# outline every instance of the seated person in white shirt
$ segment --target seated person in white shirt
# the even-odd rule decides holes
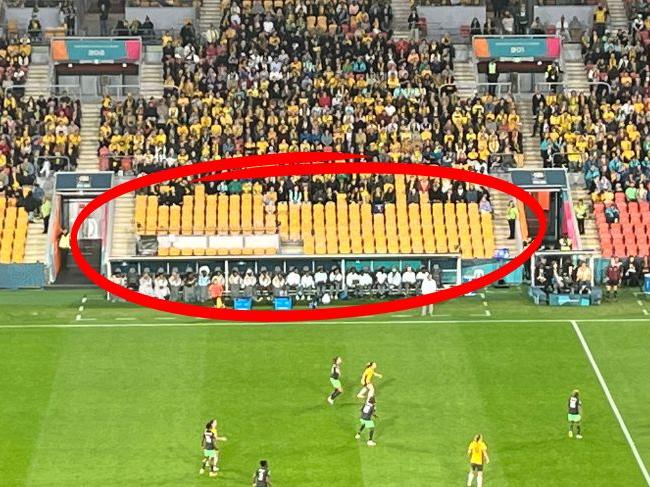
[[[286,277],[286,283],[289,293],[293,295],[297,294],[300,283],[301,276],[300,275],[295,267],[292,267]]]
[[[332,294],[334,299],[338,299],[341,291],[343,287],[343,276],[341,270],[336,266],[334,266],[329,274],[329,289]]]
[[[375,287],[376,293],[379,298],[382,298],[386,296],[388,292],[388,281],[387,283],[388,276],[385,271],[384,267],[380,267],[377,271],[375,275]]]
[[[388,274],[388,287],[390,293],[400,293],[402,290],[402,277],[396,267],[393,267],[391,271]]]
[[[355,268],[352,268],[347,271],[346,276],[346,286],[348,291],[348,295],[355,297],[359,295],[359,287],[360,283],[359,274],[357,273]]]
[[[402,275],[402,287],[406,295],[411,294],[411,291],[415,289],[416,281],[416,275],[411,266],[407,266],[405,270]]]
[[[327,284],[328,276],[325,271],[323,266],[319,266],[316,271],[314,278],[315,286],[319,296],[322,296],[327,289]]]
[[[359,283],[360,293],[364,296],[370,296],[373,284],[373,278],[369,271],[369,267],[364,267],[359,277]]]
[[[312,274],[309,269],[306,265],[303,269],[303,273],[301,277],[299,292],[300,299],[309,299],[314,296],[315,292],[315,283],[314,278]]]

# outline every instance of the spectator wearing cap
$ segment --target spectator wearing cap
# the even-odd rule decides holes
[[[228,287],[230,294],[233,299],[241,297],[242,292],[242,279],[238,269],[234,268],[230,273],[228,277]]]
[[[245,273],[242,279],[242,290],[243,296],[248,298],[255,299],[257,295],[257,279],[253,272],[252,268],[248,268]]]
[[[169,281],[166,276],[163,268],[159,268],[154,279],[154,296],[159,299],[167,299],[170,295],[170,290]]]
[[[300,278],[299,293],[300,299],[311,299],[314,295],[316,290],[314,277],[310,270],[308,266],[304,266],[303,269],[302,275]]]
[[[206,265],[199,267],[199,273],[197,281],[197,302],[202,303],[208,301],[210,297],[208,288],[211,280],[210,271],[209,267]]]
[[[194,272],[189,267],[186,272],[185,276],[183,280],[183,300],[185,303],[192,304],[198,302],[197,289],[197,278]]]
[[[411,266],[406,266],[406,267],[402,275],[402,287],[405,295],[410,295],[411,291],[415,289],[416,283],[416,275]]]
[[[173,302],[180,302],[182,298],[183,281],[177,268],[173,268],[171,274],[169,278],[170,294],[169,299]]]
[[[343,276],[341,271],[338,266],[333,266],[329,274],[329,290],[333,295],[334,299],[339,299],[343,286]]]
[[[272,290],[272,280],[271,276],[267,270],[265,266],[260,269],[260,274],[258,280],[258,301],[264,298],[270,299],[273,293]]]
[[[355,267],[351,267],[346,274],[346,284],[348,295],[352,297],[359,297],[360,293],[360,280],[359,275]]]
[[[287,285],[286,280],[282,272],[277,268],[272,279],[273,295],[275,297],[283,297],[288,295]]]
[[[300,285],[300,281],[301,277],[296,267],[291,267],[289,272],[286,277],[286,284],[289,292],[293,295],[298,294],[298,289]]]
[[[390,294],[391,293],[401,293],[402,289],[402,277],[397,268],[398,267],[393,267],[388,274],[387,279]]]
[[[323,266],[318,266],[315,273],[313,277],[315,290],[318,295],[321,296],[327,291],[327,281],[328,277],[325,271]]]
[[[154,297],[154,285],[153,280],[151,277],[149,268],[145,268],[142,275],[139,279],[138,292],[147,296]]]

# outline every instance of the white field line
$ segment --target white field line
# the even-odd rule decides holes
[[[571,324],[595,373],[598,380],[623,433],[645,480],[648,486],[650,486],[650,475],[639,453],[635,443],[613,398],[606,382],[595,360],[588,344],[580,329],[577,321],[571,319]]]
[[[100,323],[86,324],[74,322],[66,324],[26,324],[0,325],[0,330],[5,329],[80,328],[134,328],[147,327],[156,328],[179,327],[254,327],[283,326],[308,326],[313,327],[316,323],[330,325],[384,325],[419,324],[423,325],[436,324],[503,324],[510,323],[549,324],[566,323],[572,320],[564,319],[499,319],[490,321],[482,319],[434,320],[402,320],[398,322],[394,320],[371,320],[343,321],[303,322],[265,322],[261,323],[241,322],[226,322],[204,319],[200,321],[189,322],[125,323]],[[617,319],[615,323],[647,323],[650,327],[650,318],[629,318],[625,319]],[[580,319],[581,322],[596,323],[612,323],[611,319],[594,318],[590,319]],[[81,321],[96,321],[96,318],[82,318]]]
[[[81,304],[78,308],[78,312],[75,318],[76,321],[81,321],[82,319],[82,314],[84,310],[84,306],[87,301],[87,297],[85,295],[82,297]]]

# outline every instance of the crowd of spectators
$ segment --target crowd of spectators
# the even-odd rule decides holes
[[[361,299],[413,296],[419,293],[425,276],[430,275],[440,289],[443,283],[443,270],[435,263],[430,271],[425,265],[418,269],[408,266],[403,269],[379,267],[375,272],[366,267],[358,269],[352,267],[343,271],[336,265],[329,267],[317,266],[314,272],[308,265],[301,268],[291,266],[285,274],[278,265],[272,270],[262,266],[257,273],[251,268],[241,269],[235,267],[229,270],[228,275],[218,266],[211,270],[207,265],[200,267],[197,274],[193,268],[187,268],[185,273],[174,267],[168,275],[161,267],[155,273],[146,267],[140,275],[133,266],[125,272],[121,269],[116,269],[111,277],[112,281],[122,286],[149,296],[176,302],[197,303],[206,303],[217,298],[250,298],[256,301],[270,301],[274,298],[288,296],[298,301],[322,301],[356,298]]]
[[[19,96],[22,94],[31,59],[32,48],[30,37],[26,35],[20,37],[16,36],[0,36],[0,81],[3,89],[11,87],[15,95]]]
[[[80,141],[80,131],[79,127],[81,116],[80,102],[64,97],[39,98],[27,97],[17,98],[12,91],[6,91],[0,97],[2,112],[0,116],[0,195],[23,198],[23,187],[33,186],[38,177],[47,177],[52,172],[65,169],[72,170],[76,167]]]
[[[339,174],[337,175],[277,177],[251,180],[235,180],[216,182],[212,181],[205,184],[204,189],[205,194],[232,195],[250,194],[262,195],[266,213],[275,213],[279,202],[297,204],[308,202],[313,204],[335,202],[343,199],[349,203],[371,204],[374,213],[383,213],[385,204],[395,204],[398,197],[395,191],[395,180],[393,175],[381,175]],[[405,180],[405,199],[407,204],[418,203],[475,203],[479,205],[479,211],[492,213],[489,191],[485,188],[461,181],[442,180],[438,178],[407,176]],[[159,205],[183,205],[183,196],[194,194],[195,186],[186,179],[181,179],[162,185],[149,186],[141,189],[140,194],[157,195]]]
[[[155,38],[155,34],[154,25],[149,16],[146,16],[143,22],[138,19],[135,19],[130,21],[123,19],[118,20],[112,32],[112,35],[125,37],[130,36],[139,36],[145,41],[151,40]]]
[[[592,281],[593,277],[591,269],[586,261],[580,261],[574,264],[570,259],[544,258],[538,262],[536,274],[534,280],[534,285],[541,288],[548,294],[590,294],[592,287]]]

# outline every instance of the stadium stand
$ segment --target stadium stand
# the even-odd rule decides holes
[[[488,192],[470,185],[466,190],[464,185],[413,177],[377,175],[373,177],[324,176],[307,180],[294,177],[279,181],[238,182],[189,185],[179,181],[171,185],[149,188],[148,193],[136,196],[135,217],[137,230],[140,235],[226,235],[278,234],[283,241],[301,241],[305,254],[394,253],[432,253],[461,252],[464,257],[490,257],[495,252],[491,208],[485,204],[489,197]],[[214,255],[267,254],[277,252],[274,248],[227,249],[211,248],[186,249],[185,255]],[[161,247],[158,254],[169,255],[181,251],[172,247]]]
[[[627,6],[630,17],[630,29],[606,30],[594,29],[582,46],[588,79],[602,84],[593,86],[589,94],[571,94],[567,97],[560,95],[551,107],[547,123],[553,118],[558,122],[555,137],[551,130],[549,147],[552,152],[565,152],[559,159],[573,168],[583,170],[586,188],[590,193],[603,257],[624,257],[629,259],[648,255],[650,247],[649,236],[650,213],[648,191],[649,144],[646,119],[649,111],[650,77],[647,64],[650,41],[650,19],[634,10],[631,4]]]

